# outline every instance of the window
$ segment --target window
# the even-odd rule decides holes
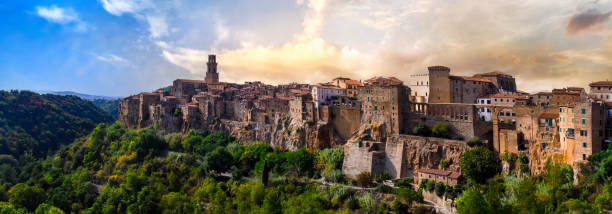
[[[582,156],[584,161],[585,159],[586,161],[586,154],[584,154]]]
[[[584,118],[582,118],[582,124],[586,124],[586,119]]]
[[[580,136],[587,136],[587,130],[580,130]]]
[[[586,148],[587,146],[587,142],[583,142],[582,144],[583,148]]]
[[[586,109],[584,108],[581,109],[582,114],[586,114]]]
[[[563,112],[563,108],[560,108],[560,112]]]
[[[487,100],[487,104],[491,104],[491,100]]]

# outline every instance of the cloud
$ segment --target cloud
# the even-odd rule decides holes
[[[125,13],[136,13],[144,9],[152,6],[151,2],[147,0],[100,0],[104,9],[108,12],[114,15],[119,16]]]
[[[591,29],[596,26],[605,22],[609,19],[612,14],[612,11],[605,13],[600,13],[594,9],[590,9],[578,14],[573,15],[570,19],[566,27],[566,31],[568,35],[574,35],[580,33],[581,31],[585,31]]]
[[[109,54],[105,56],[101,55],[96,56],[96,59],[109,63],[130,63],[125,59],[123,58],[113,54]]]
[[[59,24],[64,25],[72,25],[76,31],[83,32],[88,29],[88,24],[81,20],[78,14],[71,8],[61,8],[54,5],[46,7],[42,6],[36,6],[36,14],[50,22]]]

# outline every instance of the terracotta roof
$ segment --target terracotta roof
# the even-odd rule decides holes
[[[525,96],[513,94],[503,94],[497,93],[499,94],[494,94],[490,96],[493,98],[506,98],[523,99],[529,99]]]
[[[487,79],[480,78],[474,77],[462,77],[463,80],[468,81],[484,82],[488,82],[491,83],[491,81]]]
[[[438,175],[445,176],[449,176],[452,172],[450,171],[435,169],[420,169],[417,171],[424,173]]]
[[[490,72],[473,75],[476,77],[477,76],[497,76],[501,75],[512,76],[508,74],[503,72],[495,71],[494,72]]]
[[[535,94],[537,95],[552,95],[552,92],[539,92],[537,93]]]
[[[194,83],[206,83],[206,81],[204,80],[198,80],[182,79],[177,79],[177,81],[185,82]]]
[[[516,90],[516,92],[523,94],[530,94],[530,93],[520,90]]]
[[[448,176],[453,179],[457,179],[462,175],[461,172],[453,172]]]
[[[367,83],[371,83],[369,84],[376,83],[377,83],[385,85],[389,84],[390,85],[396,85],[403,84],[403,81],[400,80],[394,77],[384,78],[386,77],[377,76],[379,77],[373,77],[364,81]]]
[[[612,86],[612,81],[597,81],[599,82],[594,82],[589,84],[590,87],[597,86]]]
[[[360,82],[356,80],[349,80],[351,79],[347,80],[344,82],[348,85],[355,85],[362,86],[364,85]]]
[[[159,95],[159,93],[153,93],[147,92],[143,92],[139,94],[144,95],[151,96],[155,95]]]
[[[559,117],[559,114],[558,113],[554,113],[544,112],[546,113],[542,113],[540,116],[540,118],[543,118],[554,119]]]
[[[429,65],[428,70],[450,70],[450,68],[449,67],[437,65],[438,66],[430,66]]]

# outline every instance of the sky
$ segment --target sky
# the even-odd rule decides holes
[[[477,0],[180,0],[42,0],[38,1],[6,0],[0,2],[0,83],[0,89],[71,91],[99,95],[126,96],[167,86],[175,79],[203,79],[208,54],[217,54],[221,82],[261,81],[270,84],[297,82],[316,84],[340,76],[359,80],[375,76],[394,76],[406,82],[410,74],[423,73],[432,65],[449,66],[453,75],[470,75],[483,72],[499,71],[514,75],[520,90],[535,92],[571,86],[588,87],[589,82],[612,79],[612,0]]]

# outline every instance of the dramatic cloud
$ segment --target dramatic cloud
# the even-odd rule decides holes
[[[514,75],[520,89],[533,92],[554,87],[585,86],[592,81],[612,77],[612,38],[601,33],[589,35],[588,39],[566,36],[599,27],[609,18],[611,12],[601,13],[584,8],[596,8],[600,11],[612,11],[612,4],[606,0],[590,3],[544,0],[490,1],[450,0],[415,0],[407,1],[383,0],[298,0],[284,9],[299,10],[285,13],[272,10],[264,12],[242,11],[236,14],[222,8],[204,10],[202,5],[185,0],[178,4],[163,5],[159,2],[118,0],[100,0],[108,12],[117,15],[128,13],[149,25],[149,35],[163,59],[191,73],[193,78],[203,77],[207,56],[212,52],[218,55],[222,81],[235,82],[258,80],[274,84],[294,81],[315,83],[327,81],[338,76],[346,76],[356,79],[364,79],[375,75],[394,76],[406,81],[410,74],[426,72],[427,65],[448,65],[453,75],[472,75],[479,72],[501,71]],[[273,0],[262,0],[261,4],[279,4]],[[295,22],[285,22],[291,16],[298,16]],[[266,23],[252,21],[267,16]],[[569,18],[575,11],[585,11]],[[288,29],[273,28],[269,26],[282,26]]]
[[[74,24],[75,30],[79,31],[83,31],[87,30],[87,24],[80,19],[78,14],[71,8],[61,8],[54,5],[52,5],[47,7],[41,6],[36,7],[36,14],[50,22],[64,25],[65,24]]]
[[[569,35],[574,35],[578,33],[592,28],[600,24],[605,22],[609,19],[612,14],[612,12],[603,13],[599,13],[597,10],[591,9],[575,15],[571,17],[567,25],[566,30]]]

